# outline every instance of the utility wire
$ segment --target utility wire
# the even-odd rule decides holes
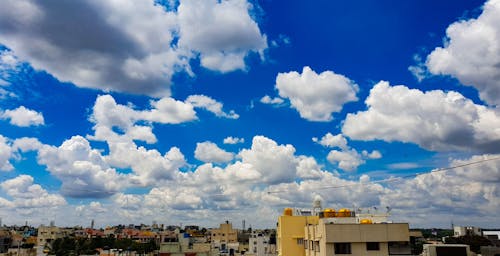
[[[396,181],[400,181],[400,180],[432,173],[442,172],[462,167],[479,164],[490,161],[499,160],[500,156],[491,158],[475,161],[462,164],[448,167],[435,169],[429,172],[419,173],[410,174],[397,177],[393,177],[386,179],[367,182],[362,182],[354,184],[349,184],[333,186],[326,186],[314,188],[315,190],[334,189],[357,186],[364,186],[372,184],[384,183],[388,183]],[[288,190],[276,190],[266,192],[269,194],[276,194],[289,192],[292,190]]]

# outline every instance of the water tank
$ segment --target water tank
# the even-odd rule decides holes
[[[338,213],[338,217],[349,217],[351,216],[350,211],[349,209],[343,208],[341,209],[340,209]]]
[[[283,212],[283,215],[286,216],[292,216],[293,214],[293,209],[291,208],[285,208]]]
[[[324,217],[327,218],[335,217],[335,210],[330,208],[328,208],[324,210]]]
[[[370,219],[361,219],[360,222],[360,224],[372,224],[372,220]]]

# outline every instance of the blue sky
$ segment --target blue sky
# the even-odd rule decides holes
[[[4,223],[47,223],[55,218],[58,225],[86,225],[95,218],[99,225],[130,223],[198,224],[212,226],[226,219],[239,223],[244,219],[255,227],[272,227],[283,207],[309,207],[314,198],[320,197],[326,207],[370,209],[392,207],[393,219],[421,227],[448,227],[451,221],[459,225],[500,226],[495,214],[500,208],[500,161],[494,160],[500,152],[499,76],[500,48],[500,1],[321,1],[313,3],[296,1],[215,1],[191,0],[169,1],[77,1],[69,3],[8,0],[0,4],[0,214]],[[488,161],[447,171],[414,176],[410,175],[482,160]],[[387,183],[370,182],[401,176],[411,177]]]

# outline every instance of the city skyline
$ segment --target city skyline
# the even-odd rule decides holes
[[[53,220],[60,226],[83,225],[93,219],[110,225],[129,223],[213,224],[227,219],[239,224],[243,219],[256,228],[274,227],[284,207],[309,208],[314,199],[321,199],[325,208],[369,209],[384,212],[389,208],[395,221],[408,222],[413,227],[449,227],[450,223],[488,227],[500,227],[496,214],[500,209],[500,112],[498,108],[500,96],[500,0],[478,1],[362,1],[356,2],[324,1],[316,3],[242,0],[72,1],[7,0],[0,4],[0,216],[5,224],[46,224]]]

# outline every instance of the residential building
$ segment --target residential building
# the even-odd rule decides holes
[[[296,210],[289,208],[285,209],[284,214],[278,218],[278,256],[306,256],[341,255],[349,254],[354,255],[375,255],[379,256],[390,255],[408,255],[412,253],[409,243],[409,223],[392,223],[387,220],[388,214],[358,214],[348,209],[342,209],[337,212],[332,209],[322,209],[317,202],[312,210]]]
[[[277,238],[278,256],[305,256],[304,243],[305,233],[304,229],[307,225],[312,224],[318,224],[319,216],[311,216],[311,212],[306,210],[304,211],[295,209],[295,214],[292,214],[294,210],[290,208],[286,208],[283,215],[278,218],[277,234]]]
[[[239,244],[237,238],[237,230],[232,228],[232,224],[228,221],[224,222],[226,223],[222,223],[218,229],[211,229],[211,242],[213,248],[217,248],[223,253],[233,252],[238,250]]]
[[[253,256],[270,256],[275,255],[276,251],[276,244],[271,242],[271,235],[270,233],[266,233],[262,231],[253,231],[249,239],[249,245],[248,252],[244,254],[246,255]]]
[[[454,233],[454,237],[456,237],[468,235],[475,235],[480,236],[482,235],[481,228],[472,226],[454,226],[453,229]]]
[[[62,229],[58,227],[54,226],[47,226],[41,225],[38,229],[37,241],[39,246],[44,246],[51,243],[55,240],[59,238],[62,238],[67,236],[71,233],[70,230]]]
[[[190,237],[188,233],[177,233],[175,238],[171,238],[166,241],[160,244],[159,256],[183,256],[187,255],[192,256],[204,256],[219,255],[219,249],[212,249],[210,243],[202,242],[197,242],[197,238]]]

